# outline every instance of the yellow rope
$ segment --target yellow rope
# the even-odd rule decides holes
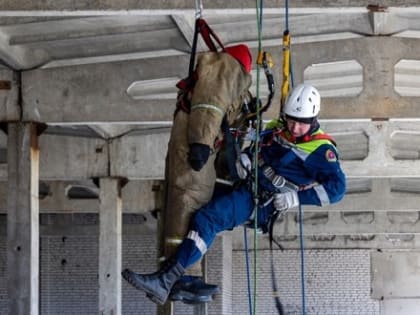
[[[280,114],[282,111],[283,107],[285,104],[286,98],[289,92],[290,82],[290,34],[288,30],[286,30],[283,35],[283,79],[281,91],[281,98],[280,103],[281,105],[280,110]]]

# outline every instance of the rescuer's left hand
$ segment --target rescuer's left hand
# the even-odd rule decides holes
[[[241,153],[235,163],[237,173],[239,178],[242,179],[246,179],[251,170],[252,166],[252,163],[249,157],[246,153]]]
[[[290,190],[290,191],[282,193],[278,193],[274,194],[274,196],[273,205],[276,210],[282,211],[295,207],[299,205],[299,201],[298,194],[296,191]]]
[[[194,144],[190,144],[190,150],[188,158],[188,161],[192,169],[196,171],[200,171],[206,163],[209,157],[210,153],[210,147],[207,145],[199,143],[192,143]]]

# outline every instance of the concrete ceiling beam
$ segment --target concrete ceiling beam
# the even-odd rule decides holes
[[[391,179],[378,178],[371,180],[372,190],[360,193],[353,193],[350,188],[342,201],[338,204],[323,207],[305,206],[305,222],[319,225],[328,221],[328,217],[332,212],[340,213],[340,220],[349,225],[353,222],[362,223],[370,222],[381,213],[385,213],[388,221],[392,223],[414,223],[419,219],[420,179],[398,179],[399,183]],[[99,188],[89,180],[78,181],[64,180],[41,180],[40,185],[40,212],[45,213],[97,213],[99,209]],[[162,192],[164,182],[160,180],[129,180],[122,190],[123,213],[140,214],[162,208],[162,201],[159,196]],[[7,181],[0,181],[0,213],[7,213]],[[348,179],[348,186],[354,186],[354,179]],[[411,189],[400,190],[409,183]],[[297,215],[297,209],[291,209],[290,213]],[[78,193],[71,192],[77,187]],[[416,192],[412,189],[416,187]],[[82,194],[83,190],[87,192]]]
[[[111,160],[110,171],[112,176],[125,177],[131,179],[164,179],[165,159],[169,140],[170,132],[168,128],[157,129],[152,135],[149,131],[136,131],[115,139],[110,144],[110,162]]]
[[[174,82],[187,74],[189,55],[165,57],[165,77],[162,77],[162,58],[156,58],[53,68],[26,71],[22,75],[23,97],[23,120],[33,121],[61,123],[82,122],[146,122],[171,121],[175,100],[176,88],[162,90],[163,81]],[[345,97],[324,97],[321,118],[341,119],[362,118],[410,118],[419,117],[420,110],[419,97],[404,97],[395,92],[395,65],[401,60],[415,60],[420,53],[420,46],[417,39],[397,37],[376,37],[366,38],[362,37],[350,39],[299,44],[292,45],[295,63],[294,68],[295,82],[300,82],[306,79],[305,72],[310,66],[353,60],[360,65],[361,92],[357,95]],[[278,117],[279,99],[275,98],[272,107],[265,115],[267,119]],[[129,95],[127,90],[136,82],[142,86],[143,95]],[[310,78],[306,81],[320,85],[321,96],[325,88],[321,84],[332,84],[332,82],[321,83],[321,78]],[[274,73],[280,73],[281,55],[273,53],[276,66]],[[336,89],[348,87],[349,83],[345,80],[335,80]],[[173,98],[168,98],[168,93],[173,93]],[[349,80],[351,72],[358,69],[349,69]],[[156,91],[161,91],[161,99]],[[44,93],[47,88],[51,93]]]
[[[102,139],[89,138],[65,136],[57,136],[45,134],[39,138],[40,158],[40,179],[73,179],[73,180],[97,177],[108,176],[108,145],[106,141]]]
[[[170,126],[143,129],[135,126],[116,128],[98,128],[96,133],[89,127],[84,134],[80,131],[81,126],[76,126],[75,132],[70,128],[48,128],[45,133],[40,136],[40,155],[41,179],[65,179],[74,180],[105,176],[125,177],[132,180],[163,179],[164,175],[165,159],[170,132]],[[413,179],[420,178],[420,154],[418,148],[420,144],[420,126],[416,120],[399,120],[381,121],[357,120],[325,121],[321,120],[321,126],[331,134],[337,142],[343,169],[348,178],[361,178],[367,180],[377,178],[388,178],[397,180],[402,178]],[[6,148],[7,137],[3,132],[0,136],[0,147]],[[1,167],[4,179],[7,175],[7,167]],[[108,138],[111,133],[119,134],[119,136]],[[409,182],[400,184],[409,187]],[[399,189],[395,185],[394,192]],[[130,128],[139,128],[134,131]]]
[[[293,47],[293,59],[300,62],[295,62],[295,77],[297,82],[301,82],[305,78],[304,73],[307,68],[315,64],[329,63],[350,60],[356,60],[363,67],[363,90],[359,95],[348,97],[339,97],[323,98],[322,117],[335,119],[346,118],[409,118],[419,117],[419,97],[402,97],[395,90],[395,66],[401,59],[416,60],[420,52],[420,46],[417,39],[411,38],[387,37],[363,37],[351,39],[316,43],[297,44]],[[316,87],[316,81],[312,82]]]
[[[57,68],[40,69],[24,72],[22,76],[23,120],[59,123],[82,122],[88,123],[99,122],[144,122],[171,121],[175,106],[173,100],[136,100],[128,94],[127,90],[133,82],[161,77],[161,67],[162,61],[159,57],[146,60],[104,63]],[[170,77],[184,77],[188,68],[188,55],[168,57],[165,62],[166,67],[165,76]]]
[[[94,2],[87,0],[76,0],[69,3],[66,1],[57,1],[51,0],[40,2],[35,2],[28,0],[3,0],[2,7],[3,10],[70,10],[74,11],[79,10],[161,10],[188,9],[194,8],[194,3],[188,0],[182,0],[174,2],[168,1],[155,1],[151,0],[139,1],[127,1],[123,2],[116,0],[99,0]],[[369,3],[364,0],[356,0],[352,1],[344,0],[294,0],[291,6],[296,8],[327,7],[331,8],[354,7],[366,7]],[[203,1],[204,9],[254,8],[256,2],[249,0],[239,2],[235,1]],[[400,6],[405,7],[418,5],[418,1],[414,0],[382,0],[374,2],[379,6]],[[272,0],[264,2],[264,8],[279,8],[279,1]]]
[[[64,181],[50,180],[40,182],[40,213],[59,213],[63,214],[80,213],[99,213],[99,188],[94,185],[92,181],[85,180],[83,181],[74,181],[68,180]],[[161,209],[163,200],[159,199],[162,193],[163,185],[163,181],[144,181],[129,181],[122,189],[122,205],[124,213],[139,214],[147,213],[154,210]],[[73,187],[77,187],[80,189],[87,189],[97,193],[97,197],[83,198],[69,197],[69,190]],[[7,181],[0,181],[0,213],[7,213]]]

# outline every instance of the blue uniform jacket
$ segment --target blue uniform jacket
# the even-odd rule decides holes
[[[341,169],[336,148],[333,142],[322,136],[314,136],[326,134],[318,127],[307,139],[296,143],[290,142],[290,134],[286,131],[279,131],[268,134],[262,141],[263,145],[260,152],[260,160],[263,160],[264,165],[269,165],[274,169],[275,173],[282,176],[287,180],[299,187],[298,196],[301,204],[306,204],[322,206],[337,202],[343,198],[346,189],[345,176]],[[262,168],[260,168],[259,175],[259,184],[261,189],[272,192],[276,192],[275,188],[262,172]]]
[[[261,167],[259,167],[259,190],[273,192],[277,191],[269,179],[265,177],[262,169],[266,166],[271,166],[277,174],[282,176],[299,187],[298,196],[301,204],[324,205],[340,201],[345,193],[345,176],[340,167],[337,151],[332,141],[315,135],[325,135],[319,127],[306,138],[291,142],[286,133],[275,130],[268,133],[262,140],[262,146],[260,152]],[[247,222],[252,218],[254,207],[253,195],[247,186],[243,185],[229,193],[220,195],[196,212],[191,223],[191,229],[186,238],[179,247],[176,256],[181,265],[186,268],[198,261],[211,245],[217,233],[230,229]],[[267,225],[273,212],[273,204],[270,203],[258,209],[258,219],[257,226],[267,232]]]

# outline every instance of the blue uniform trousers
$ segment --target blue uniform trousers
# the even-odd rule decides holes
[[[193,217],[190,226],[190,231],[188,235],[180,245],[177,252],[176,257],[179,263],[185,268],[187,268],[199,260],[205,253],[212,243],[218,233],[226,230],[230,230],[248,221],[252,214],[254,209],[254,203],[252,194],[244,185],[230,193],[223,195],[211,200],[208,204],[197,211]],[[258,222],[264,223],[272,211],[272,204],[258,210]]]

